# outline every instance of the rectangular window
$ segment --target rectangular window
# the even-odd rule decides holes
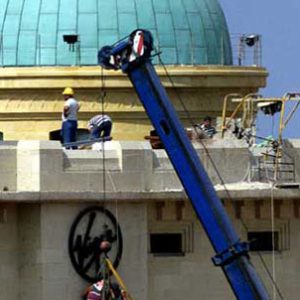
[[[274,244],[273,246],[272,239],[272,231],[251,231],[253,232],[248,232],[248,240],[250,244],[250,251],[272,251],[274,246],[274,251],[279,251],[279,232],[277,231],[274,232]]]
[[[182,243],[182,234],[180,233],[153,233],[151,234],[150,235],[150,252],[158,256],[182,256],[184,255]]]

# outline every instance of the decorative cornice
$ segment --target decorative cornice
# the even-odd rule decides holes
[[[268,73],[265,68],[253,67],[223,66],[167,66],[168,75],[163,68],[158,66],[156,69],[163,83],[167,87],[173,87],[167,76],[171,76],[175,87],[184,88],[204,88],[219,87],[223,88],[238,87],[244,87],[259,88],[265,86]],[[100,88],[102,83],[101,78],[101,68],[96,66],[88,67],[35,67],[13,68],[2,68],[0,74],[0,89],[60,89],[68,85],[78,89],[93,88]],[[103,73],[105,79],[104,83],[106,88],[122,89],[127,88],[133,88],[126,75],[122,74],[121,71],[114,71],[104,70]]]

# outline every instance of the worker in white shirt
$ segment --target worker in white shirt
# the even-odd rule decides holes
[[[63,144],[68,143],[76,142],[76,136],[78,124],[77,120],[78,120],[77,116],[80,106],[78,102],[74,97],[74,91],[71,87],[66,87],[63,92],[62,94],[64,98],[64,105],[62,115],[62,127],[61,132]],[[73,145],[72,149],[76,149],[78,147],[74,146]],[[71,147],[66,147],[69,148]]]

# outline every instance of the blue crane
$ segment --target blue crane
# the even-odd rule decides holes
[[[105,46],[98,53],[99,64],[106,69],[121,70],[128,75],[156,131],[159,136],[179,178],[206,233],[216,253],[212,260],[215,265],[221,267],[237,299],[248,300],[266,300],[270,298],[263,283],[259,277],[250,261],[249,254],[249,244],[240,240],[204,168],[201,163],[195,150],[187,136],[174,108],[171,103],[151,61],[151,55],[153,48],[153,39],[151,33],[146,30],[139,29],[132,32],[128,37],[111,46]]]

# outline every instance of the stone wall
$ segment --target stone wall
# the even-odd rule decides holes
[[[20,287],[19,276],[18,277],[19,269],[19,261],[20,255],[19,251],[18,228],[18,212],[16,204],[2,204],[1,202],[0,209],[0,276],[0,294],[3,299],[18,299],[18,295]]]
[[[190,204],[185,200],[180,220],[176,212],[176,202],[165,198],[161,218],[157,218],[157,201],[123,202],[106,204],[106,208],[116,215],[122,229],[124,244],[122,259],[118,271],[126,283],[134,299],[149,300],[162,299],[181,299],[187,295],[193,299],[201,294],[201,298],[221,300],[235,299],[221,270],[213,266],[211,259],[214,253],[203,229],[196,217]],[[23,300],[35,299],[46,300],[60,299],[73,300],[79,299],[87,284],[75,271],[71,264],[68,252],[68,238],[71,225],[78,213],[90,205],[94,205],[98,202],[82,203],[69,202],[34,204],[0,204],[1,217],[0,224],[1,277],[0,292],[3,299],[13,298]],[[298,251],[300,241],[299,228],[299,218],[295,217],[292,201],[285,199],[280,206],[280,213],[274,219],[274,228],[280,232],[281,250],[275,252],[274,263],[272,252],[262,252],[262,257],[269,270],[276,273],[277,284],[287,299],[295,299],[299,293],[299,273],[296,269],[300,262]],[[243,240],[247,239],[247,230],[267,231],[272,229],[270,217],[271,207],[270,198],[261,202],[259,217],[257,214],[256,201],[243,201],[241,214],[246,227],[242,223],[235,208],[234,202],[225,201],[225,206],[235,226]],[[157,256],[152,254],[149,244],[149,233],[166,232],[177,232],[183,229],[189,231],[189,244],[185,250],[185,256]],[[271,294],[273,288],[259,255],[254,252],[251,256],[252,262]]]
[[[104,109],[113,119],[113,129],[112,134],[115,140],[142,140],[152,128],[143,108],[128,78],[120,72],[104,71],[104,84],[101,80],[101,70],[99,66],[88,67],[44,67],[2,68],[0,76],[0,130],[3,134],[5,140],[49,140],[49,132],[61,129],[61,114],[63,106],[63,99],[61,93],[66,86],[72,86],[75,90],[75,96],[81,104],[79,115],[79,128],[86,129],[88,120],[102,111],[102,100],[105,102]],[[183,122],[186,126],[190,125],[190,121],[179,99],[181,98],[190,115],[196,122],[200,122],[205,115],[216,117],[221,115],[224,97],[230,93],[240,93],[244,95],[255,92],[266,85],[267,72],[264,68],[252,67],[217,66],[168,66],[168,75],[162,67],[157,67],[158,74]],[[105,86],[106,98],[102,99],[101,92],[102,83]],[[229,105],[228,114],[233,111],[233,105]],[[173,86],[168,76],[172,77]]]
[[[1,144],[0,149],[0,179],[1,177],[0,184],[0,191],[16,191],[17,187],[17,142],[6,142]]]
[[[167,233],[182,232],[184,237],[184,246],[185,252],[183,256],[165,255],[158,255],[151,253],[148,242],[149,300],[162,299],[181,299],[187,297],[191,299],[198,299],[200,294],[202,299],[212,299],[221,300],[236,299],[233,294],[220,268],[214,267],[211,260],[215,254],[202,227],[196,217],[189,202],[184,202],[180,220],[176,211],[176,202],[166,200],[158,205],[152,202],[148,204],[149,233]],[[270,295],[273,295],[274,287],[267,271],[275,275],[276,284],[286,299],[296,299],[300,290],[298,284],[300,277],[298,270],[300,259],[298,252],[300,237],[299,231],[300,223],[299,214],[296,218],[292,200],[284,199],[278,203],[275,200],[274,230],[279,233],[279,250],[274,252],[274,257],[272,251],[250,252],[252,262],[257,272],[262,279]],[[271,197],[265,200],[225,201],[225,207],[236,229],[242,240],[247,240],[247,232],[271,232],[272,228],[271,219],[272,212]],[[241,207],[241,215],[236,208],[236,204]],[[158,208],[162,210],[158,215]]]
[[[0,294],[3,299],[77,300],[87,284],[75,271],[70,261],[68,250],[68,239],[72,223],[79,212],[91,205],[103,205],[115,215],[122,229],[124,245],[122,260],[118,269],[135,299],[146,300],[184,299],[188,295],[192,300],[200,295],[204,299],[235,299],[221,270],[213,266],[211,260],[214,252],[189,202],[164,150],[153,150],[148,142],[123,142],[115,141],[105,143],[105,164],[102,150],[64,150],[57,141],[21,141],[13,144],[4,144],[0,146],[2,181],[9,189],[0,192]],[[256,182],[250,183],[242,181],[247,170],[250,158],[247,146],[239,141],[213,139],[205,143],[226,184],[227,190],[222,186],[203,147],[195,145],[197,151],[242,239],[247,240],[247,231],[272,231],[271,217],[274,216],[274,229],[280,233],[280,250],[275,253],[274,260],[271,252],[264,252],[263,257],[269,269],[274,268],[279,286],[287,299],[295,299],[299,293],[299,273],[296,268],[300,263],[298,252],[300,237],[299,233],[300,201],[299,189],[271,189],[271,185]],[[150,233],[170,232],[186,232],[184,256],[155,256],[151,251],[149,241]],[[259,256],[254,252],[251,259],[271,294],[272,286]],[[297,153],[297,145],[294,141],[290,151]],[[104,172],[106,176],[104,199],[103,178]],[[228,191],[233,201],[228,200]]]
[[[149,192],[183,191],[182,187],[164,150],[153,150],[148,142],[105,142],[105,165],[103,165],[103,152],[95,150],[63,150],[59,142],[43,141],[20,141],[17,150],[18,171],[17,184],[17,191],[43,191],[48,192],[52,191],[77,192],[99,192],[103,190],[103,170],[106,169],[106,192],[110,193],[143,192]],[[249,159],[248,147],[240,141],[220,140],[208,140],[206,146],[209,150],[209,154],[217,165],[223,180],[227,183],[237,182],[242,180],[248,167]],[[201,146],[195,144],[203,164],[214,184],[220,183],[209,156]]]

